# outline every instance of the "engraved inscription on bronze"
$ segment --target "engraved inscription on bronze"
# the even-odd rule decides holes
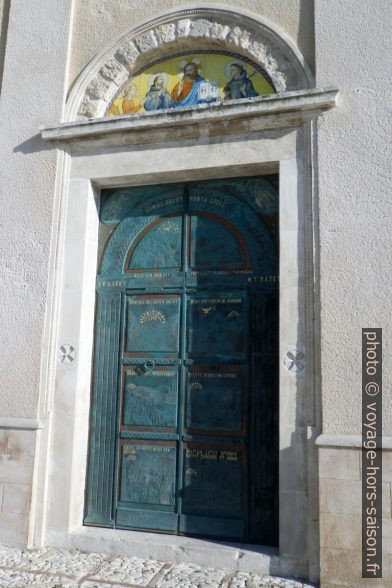
[[[245,319],[244,300],[240,297],[204,297],[202,298],[191,298],[188,303],[189,322],[188,341],[188,352],[198,354],[212,354],[219,353],[236,354],[244,352],[245,340]]]
[[[127,344],[126,351],[141,352],[177,352],[179,344],[179,323],[180,301],[179,296],[145,295],[128,297]]]

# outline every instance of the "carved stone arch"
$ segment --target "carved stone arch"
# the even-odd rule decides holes
[[[190,8],[165,14],[129,30],[122,34],[93,59],[80,76],[69,98],[66,116],[67,121],[104,116],[108,106],[127,79],[164,55],[170,56],[185,51],[191,52],[197,49],[228,51],[244,57],[259,65],[268,75],[278,93],[311,88],[313,84],[310,72],[297,48],[287,37],[268,23],[245,14],[226,9],[204,8]]]

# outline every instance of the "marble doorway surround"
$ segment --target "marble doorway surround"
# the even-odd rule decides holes
[[[30,529],[30,545],[86,549],[125,555],[131,551],[136,556],[206,565],[212,559],[220,567],[318,579],[317,471],[314,439],[319,423],[319,405],[315,364],[317,360],[317,315],[315,311],[315,236],[317,232],[316,203],[313,178],[314,140],[317,117],[336,105],[336,89],[309,89],[309,79],[301,69],[297,53],[287,51],[287,59],[298,78],[276,75],[283,85],[276,95],[194,108],[124,117],[100,118],[103,97],[91,96],[102,55],[90,68],[90,80],[84,73],[69,101],[68,118],[64,123],[41,129],[42,138],[60,150],[55,206],[57,213],[52,261],[54,274],[52,311],[48,317],[50,337],[47,342],[50,360],[46,395],[42,401],[40,418],[45,425],[40,434],[40,448]],[[82,527],[83,514],[90,400],[90,381],[94,328],[94,313],[99,201],[101,188],[268,174],[279,172],[280,219],[280,417],[279,550],[155,534]],[[140,42],[136,46],[138,59],[155,48]],[[100,85],[96,92],[114,94],[119,85]],[[143,36],[145,42],[158,36]]]

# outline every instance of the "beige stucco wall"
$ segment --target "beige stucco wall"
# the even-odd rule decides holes
[[[321,342],[322,412],[323,432],[333,439],[335,434],[341,434],[344,439],[344,447],[320,447],[319,481],[320,497],[320,563],[323,588],[375,586],[390,587],[392,582],[391,543],[391,451],[383,451],[384,466],[382,487],[383,505],[383,579],[361,579],[361,460],[360,439],[346,435],[361,435],[361,327],[382,327],[384,344],[383,364],[383,429],[385,435],[392,435],[392,399],[390,392],[392,380],[391,341],[391,294],[392,280],[391,265],[392,243],[390,224],[392,209],[390,194],[391,179],[390,102],[391,91],[389,38],[392,24],[392,9],[388,0],[370,3],[335,0],[315,0],[316,80],[318,86],[337,85],[340,90],[339,107],[318,121],[318,170],[320,238]]]
[[[192,6],[196,7],[209,6],[245,11],[268,20],[292,39],[303,54],[308,64],[312,69],[314,62],[313,7],[313,0],[252,0],[217,0],[213,2],[204,0],[192,3],[181,0],[150,0],[146,3],[142,0],[76,0],[73,34],[72,55],[70,67],[70,81],[73,82],[80,72],[97,53],[111,40],[125,30],[144,21],[155,17],[162,12]]]
[[[59,0],[42,0],[32,3],[27,12],[24,0],[13,0],[10,11],[0,108],[0,158],[1,204],[0,259],[1,272],[0,295],[0,318],[2,342],[0,349],[1,383],[0,398],[0,415],[27,418],[37,414],[41,358],[48,276],[48,266],[52,227],[52,210],[57,154],[56,150],[47,150],[38,137],[39,124],[61,120],[64,97],[70,17],[70,3]]]
[[[383,422],[384,434],[392,436],[392,395],[387,392],[392,386],[391,335],[392,241],[390,225],[392,206],[390,194],[391,180],[391,88],[389,39],[392,22],[392,12],[389,0],[374,2],[342,2],[338,0],[316,0],[315,8],[317,86],[336,85],[340,90],[339,106],[326,117],[320,118],[318,126],[318,168],[320,227],[322,392],[323,433],[361,434],[361,327],[382,327],[384,338],[384,418]]]
[[[42,0],[30,3],[27,11],[25,0],[12,0],[10,11],[0,101],[0,314],[1,335],[0,358],[0,540],[2,544],[26,545],[28,535],[37,433],[34,422],[19,420],[37,417],[40,390],[41,366],[48,353],[44,345],[45,320],[48,286],[50,279],[49,267],[57,154],[56,150],[48,150],[39,138],[38,127],[41,123],[61,120],[64,101],[71,3],[60,0]]]

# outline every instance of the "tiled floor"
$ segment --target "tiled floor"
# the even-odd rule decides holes
[[[268,576],[261,576],[239,572],[231,572],[221,569],[203,568],[190,564],[173,564],[151,560],[144,560],[137,558],[126,558],[118,556],[67,550],[25,550],[0,547],[0,587],[17,588],[28,586],[55,588],[72,588],[81,586],[85,588],[138,588],[142,587],[165,588],[258,588],[262,587],[291,588],[310,588],[310,586],[301,582]]]

